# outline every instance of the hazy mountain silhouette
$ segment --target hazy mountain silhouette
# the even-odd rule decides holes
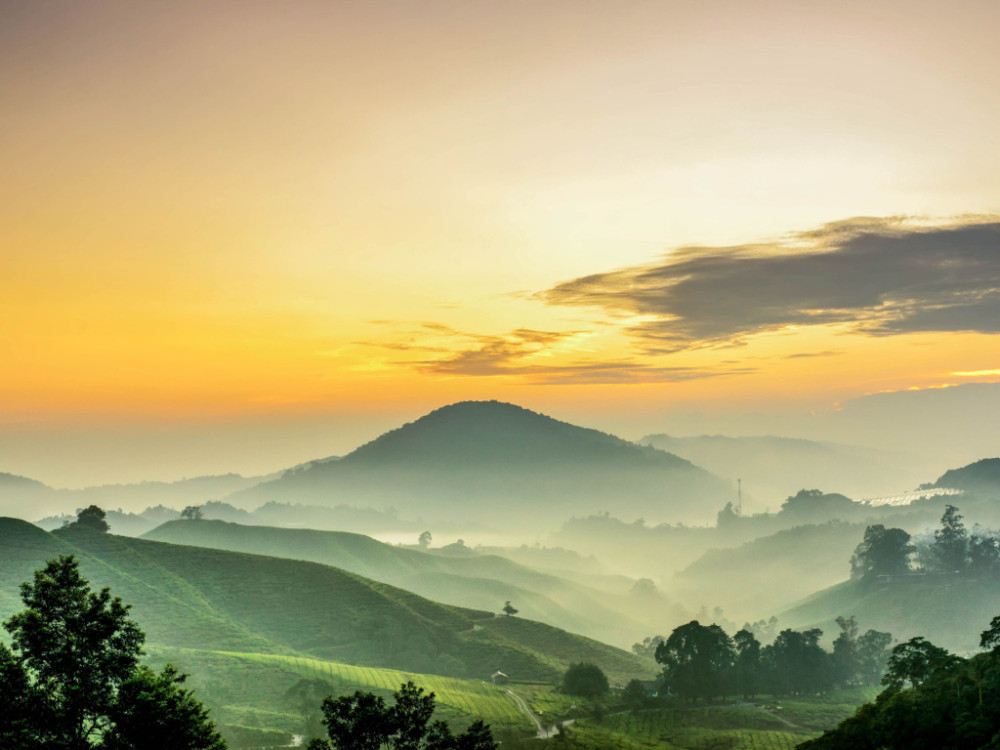
[[[932,486],[936,487],[958,489],[976,493],[983,493],[1000,494],[1000,458],[986,458],[957,469],[953,469],[944,473]]]
[[[638,442],[673,453],[733,482],[738,478],[743,480],[744,496],[756,510],[775,507],[785,498],[804,488],[826,487],[853,497],[872,497],[901,491],[913,486],[925,476],[926,463],[910,454],[828,442],[772,436],[734,437],[707,435],[695,437],[674,437],[664,434],[645,436]]]
[[[682,458],[594,430],[578,427],[511,404],[493,401],[457,403],[437,410],[412,423],[389,432],[334,462],[314,463],[285,473],[278,479],[232,495],[229,500],[244,505],[270,501],[395,506],[403,516],[453,520],[456,514],[473,522],[509,524],[522,529],[534,519],[562,519],[571,514],[593,512],[614,507],[620,512],[671,521],[709,520],[732,492],[726,483]]]

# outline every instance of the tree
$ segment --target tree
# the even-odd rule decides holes
[[[428,548],[431,543],[432,539],[432,535],[430,531],[424,531],[419,535],[418,540],[418,545],[422,548]]]
[[[1000,541],[995,537],[989,535],[973,534],[969,540],[968,550],[969,554],[968,567],[969,574],[973,576],[995,576],[1000,569]]]
[[[935,531],[934,536],[935,540],[932,549],[933,559],[938,570],[945,572],[952,572],[965,571],[968,566],[969,545],[968,536],[957,507],[948,504],[941,519],[941,528]]]
[[[434,693],[424,694],[423,689],[408,681],[394,694],[395,704],[389,707],[383,698],[367,692],[357,691],[351,696],[327,697],[322,705],[329,740],[314,739],[308,746],[309,750],[376,750],[386,747],[395,750],[496,750],[498,746],[488,726],[478,719],[462,734],[454,735],[446,723],[441,721],[430,723],[435,707]]]
[[[704,626],[695,620],[674,629],[667,641],[658,646],[655,653],[655,660],[664,666],[664,677],[668,687],[687,699],[707,698],[723,694],[725,686],[725,674],[734,662],[735,650],[732,641],[719,625]]]
[[[829,663],[829,656],[819,645],[819,638],[823,635],[821,630],[814,628],[802,632],[786,629],[780,633],[773,644],[765,649],[765,656],[771,671],[772,688],[776,694],[786,694],[807,691],[816,691],[829,686],[833,681]]]
[[[889,658],[886,673],[882,680],[882,684],[900,689],[907,683],[917,688],[938,669],[947,665],[951,657],[948,651],[929,642],[922,637],[915,637],[894,647]]]
[[[200,702],[195,699],[192,692],[182,687],[187,677],[168,664],[159,675],[147,666],[141,666],[123,683],[110,715],[111,724],[100,750],[176,750],[180,748],[195,748],[207,750],[224,750],[225,744],[208,718],[208,712]]]
[[[609,682],[603,671],[595,664],[582,662],[571,664],[564,674],[561,685],[561,689],[563,693],[594,699],[605,695],[609,690]]]
[[[858,670],[857,644],[858,634],[858,629],[855,616],[845,617],[838,617],[835,621],[841,631],[833,643],[832,661],[834,674],[837,681],[843,684],[852,683],[856,678]]]
[[[26,608],[3,623],[11,635],[12,649],[0,651],[0,689],[5,695],[4,705],[23,705],[27,716],[12,717],[0,712],[0,739],[13,732],[29,743],[21,746],[61,750],[165,748],[172,750],[216,750],[225,747],[204,711],[187,690],[178,687],[185,680],[169,664],[160,676],[139,665],[145,635],[128,616],[129,607],[105,588],[95,594],[80,573],[75,557],[62,555],[34,573],[33,581],[21,585],[21,597]],[[157,745],[158,739],[146,736],[152,726],[168,744]]]
[[[889,647],[894,639],[890,633],[870,629],[857,638],[856,651],[858,676],[863,685],[878,686],[886,669],[890,653]]]
[[[642,682],[637,679],[633,679],[627,684],[622,693],[622,701],[629,710],[636,711],[645,707],[649,702],[649,697],[646,688]]]
[[[105,519],[106,515],[105,511],[94,504],[84,509],[78,510],[77,515],[77,520],[72,524],[78,527],[91,529],[97,531],[106,533],[110,530],[110,526]]]
[[[733,640],[736,652],[736,657],[733,670],[734,686],[745,698],[753,698],[760,689],[761,663],[761,645],[752,632],[746,629],[742,629],[733,636]]]
[[[194,521],[199,521],[203,519],[203,510],[201,506],[186,506],[181,513],[181,518],[185,520]]]
[[[519,610],[513,607],[508,599],[505,604],[502,610],[508,617],[518,614]]]
[[[639,656],[654,659],[656,648],[667,639],[661,635],[650,637],[645,637],[642,642],[634,643],[631,647],[632,652]]]
[[[916,549],[910,542],[910,535],[902,529],[895,528],[887,529],[882,523],[866,527],[863,540],[856,549],[851,559],[851,578],[866,578],[881,575],[901,575],[910,572],[909,557]]]

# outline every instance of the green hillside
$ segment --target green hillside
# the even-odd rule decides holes
[[[860,580],[844,582],[819,592],[777,616],[783,627],[819,626],[829,633],[836,633],[835,617],[842,615],[855,615],[861,627],[890,632],[899,642],[919,635],[958,654],[978,649],[980,635],[992,618],[1000,613],[1000,579],[971,579],[958,576],[914,576],[887,583]]]
[[[613,504],[627,507],[630,512],[664,520],[709,520],[731,491],[725,482],[679,457],[593,430],[579,427],[509,404],[494,401],[453,403],[386,434],[336,461],[309,465],[230,496],[235,504],[250,505],[272,501],[397,507],[406,517],[454,522],[457,510],[465,521],[504,528],[523,527],[525,512],[536,522],[562,520],[568,515],[601,511]]]
[[[444,556],[385,544],[369,537],[351,533],[241,525],[216,521],[171,521],[145,534],[145,539],[310,561],[331,565],[412,591],[435,601],[497,612],[505,601],[513,601],[523,618],[538,620],[604,641],[626,646],[640,639],[674,613],[648,603],[635,602],[625,595],[629,582],[624,583],[619,596],[554,576],[494,555]]]
[[[671,592],[683,601],[701,601],[712,606],[722,606],[730,616],[743,619],[753,619],[771,614],[798,601],[811,593],[840,581],[848,571],[848,561],[864,532],[865,524],[832,521],[828,523],[800,526],[756,539],[733,548],[711,549],[673,577]]]
[[[133,615],[147,633],[151,646],[279,654],[461,677],[484,677],[502,665],[512,665],[522,679],[554,681],[571,661],[587,660],[601,664],[614,679],[625,679],[648,671],[644,663],[631,655],[595,641],[521,618],[505,623],[486,612],[440,604],[395,587],[322,564],[121,537],[73,527],[49,534],[20,520],[4,519],[0,521],[0,570],[4,571],[0,596],[0,618],[20,609],[16,587],[47,559],[59,553],[77,554],[82,571],[96,587],[108,586],[133,607]]]

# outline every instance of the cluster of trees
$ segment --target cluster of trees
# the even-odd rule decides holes
[[[329,739],[312,739],[307,750],[379,750],[386,747],[395,750],[496,750],[500,746],[494,741],[490,728],[480,720],[473,722],[465,732],[455,735],[447,723],[439,720],[431,722],[435,707],[435,693],[425,694],[422,688],[407,681],[394,694],[394,705],[388,705],[383,698],[368,692],[357,691],[352,696],[328,697],[323,701],[322,709]]]
[[[856,549],[851,559],[851,577],[857,579],[870,578],[882,575],[903,575],[913,572],[915,558],[920,571],[951,574],[958,573],[976,577],[1000,575],[1000,538],[990,533],[976,529],[971,535],[962,522],[963,518],[954,505],[947,505],[941,520],[941,527],[934,532],[932,543],[919,548],[907,532],[898,528],[887,528],[880,524],[867,527],[862,541]]]
[[[604,672],[596,664],[582,662],[571,664],[564,674],[560,688],[563,693],[580,696],[585,698],[594,699],[600,698],[608,693],[610,688],[608,679]]]
[[[21,596],[26,608],[3,623],[11,638],[11,649],[0,643],[0,747],[9,750],[221,750],[226,746],[202,706],[184,686],[185,676],[169,665],[159,673],[139,663],[145,636],[128,615],[129,608],[105,588],[96,594],[81,575],[75,557],[63,555],[35,572],[33,581],[21,585]]]
[[[820,737],[800,745],[803,750],[905,750],[968,750],[1000,747],[1000,615],[981,635],[981,647],[990,651],[964,659],[919,637],[898,645],[893,649],[883,683],[886,687],[873,703],[864,704],[854,715]]]
[[[889,658],[890,634],[872,630],[860,635],[854,616],[836,620],[841,630],[834,643],[832,652],[826,651],[818,644],[823,631],[813,628],[802,632],[786,629],[779,633],[772,644],[763,646],[750,630],[742,629],[731,637],[717,624],[703,625],[696,620],[677,628],[656,648],[655,659],[662,665],[665,688],[684,700],[708,699],[737,694],[750,698],[760,693],[781,695],[820,691],[839,685],[878,685]]]

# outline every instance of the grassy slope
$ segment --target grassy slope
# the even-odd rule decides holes
[[[82,571],[97,587],[107,586],[133,606],[133,616],[147,632],[151,645],[303,656],[356,664],[458,676],[486,676],[501,665],[513,665],[519,679],[555,680],[570,661],[595,661],[620,680],[646,672],[646,666],[631,655],[585,638],[518,618],[516,626],[495,624],[491,614],[431,602],[415,594],[320,564],[148,541],[78,530],[64,530],[52,535],[20,521],[4,520],[0,522],[0,570],[4,571],[3,616],[19,609],[15,586],[56,553],[73,552],[80,558]]]
[[[497,612],[506,600],[514,602],[522,617],[543,621],[559,627],[574,630],[603,641],[627,645],[647,634],[653,624],[640,622],[624,613],[629,605],[626,598],[567,581],[557,576],[536,571],[507,559],[492,555],[449,557],[387,545],[369,537],[353,533],[241,525],[219,521],[171,521],[144,535],[146,539],[311,561],[334,566],[406,589],[440,602]]]
[[[733,548],[711,549],[675,576],[671,583],[671,590],[680,598],[690,601],[702,601],[711,596],[707,604],[720,605],[733,617],[751,619],[769,615],[781,608],[787,607],[813,592],[842,580],[848,568],[846,563],[864,532],[865,525],[839,522],[800,526],[762,537]]]
[[[834,617],[855,614],[860,626],[889,632],[900,641],[920,635],[936,644],[961,653],[977,649],[980,634],[1000,611],[1000,580],[971,580],[959,578],[918,580],[911,583],[880,584],[857,581],[847,581],[817,593],[778,616],[783,626],[818,625],[828,632],[836,632]]]
[[[566,737],[549,739],[543,745],[580,750],[604,750],[609,747],[624,750],[681,750],[723,748],[727,750],[791,750],[799,743],[818,734],[854,713],[858,705],[873,697],[871,690],[851,689],[819,696],[784,699],[767,696],[750,703],[689,707],[653,708],[637,712],[613,713],[602,719],[583,718],[572,725]]]

